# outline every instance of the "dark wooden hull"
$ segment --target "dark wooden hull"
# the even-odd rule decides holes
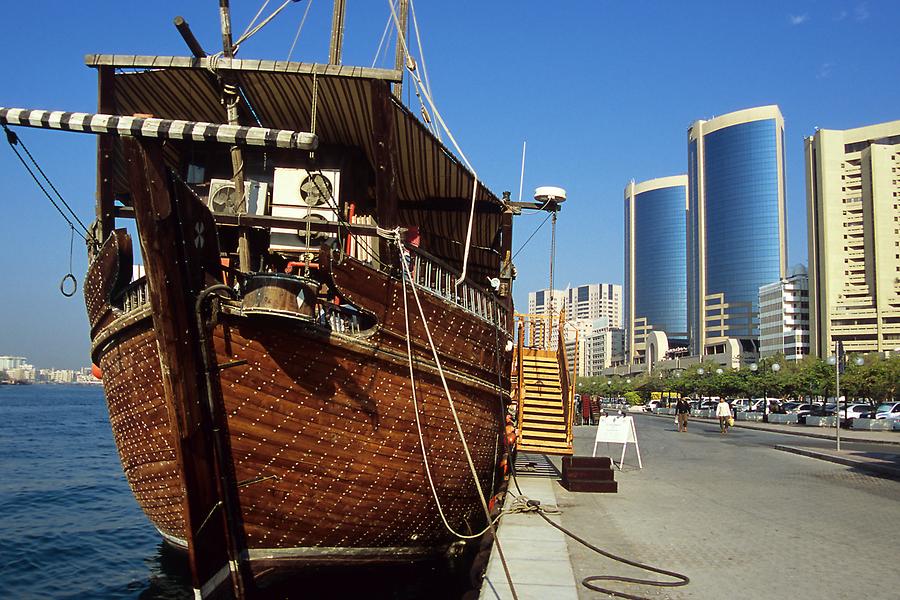
[[[224,366],[218,373],[246,544],[254,571],[277,565],[342,561],[394,561],[439,554],[457,539],[443,525],[425,467],[415,417],[406,347],[400,281],[351,261],[332,266],[335,284],[367,310],[377,309],[384,293],[376,328],[352,335],[331,331],[308,316],[284,311],[246,312],[238,302],[223,302],[212,337],[216,363]],[[113,432],[127,480],[143,510],[165,538],[176,545],[186,546],[183,484],[174,447],[172,420],[166,405],[156,337],[148,303],[121,312],[110,306],[105,316],[98,314],[93,357],[102,369]],[[484,492],[492,495],[501,477],[496,468],[503,449],[504,410],[509,400],[509,356],[494,325],[419,289],[429,323],[434,328],[446,380]],[[446,520],[457,532],[470,533],[485,526],[483,511],[441,381],[418,318],[410,314],[420,424],[435,490]],[[108,283],[94,282],[97,290],[109,289]]]

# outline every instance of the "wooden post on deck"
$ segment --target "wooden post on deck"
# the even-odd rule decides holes
[[[99,135],[97,142],[97,188],[96,216],[98,227],[98,242],[102,243],[115,227],[114,206],[113,159],[114,136],[110,134]],[[115,112],[113,103],[114,81],[114,68],[110,66],[100,66],[98,70],[98,112],[102,114],[110,114]]]
[[[223,96],[226,108],[228,125],[240,125],[239,108],[240,99],[237,82],[232,75],[224,75],[223,80]],[[241,148],[236,144],[231,147],[232,168],[235,191],[240,199],[240,212],[247,212],[247,206],[244,201],[245,188],[244,179],[245,166]],[[232,58],[234,50],[232,40],[229,0],[220,0],[220,14],[223,43],[223,53],[226,58]],[[238,250],[239,270],[248,273],[251,269],[251,261],[249,245],[249,228],[239,226]]]
[[[384,82],[373,82],[372,89],[373,131],[373,139],[375,150],[375,179],[376,217],[377,225],[383,229],[393,229],[399,225],[396,166],[394,149],[395,143],[395,111],[388,83]],[[382,263],[392,264],[390,257],[392,257],[391,246],[387,240],[381,239],[379,246]]]
[[[213,417],[210,413],[195,305],[199,291],[204,285],[204,266],[219,261],[213,219],[204,206],[197,210],[179,203],[178,197],[172,194],[162,157],[162,144],[157,141],[123,138],[134,211],[147,277],[164,390],[176,454],[184,487],[184,511],[189,557],[195,594],[199,598],[245,598],[253,583],[248,564],[240,515],[235,515],[236,490],[229,457],[217,455],[213,431]]]

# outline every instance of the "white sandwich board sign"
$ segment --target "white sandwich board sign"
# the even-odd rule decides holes
[[[634,420],[633,416],[601,416],[597,428],[595,442],[592,456],[596,456],[597,443],[619,443],[623,444],[622,455],[618,466],[621,471],[623,465],[625,454],[629,443],[633,444],[636,452],[639,468],[642,468],[642,465]]]

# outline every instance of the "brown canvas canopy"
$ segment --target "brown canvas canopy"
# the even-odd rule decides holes
[[[399,71],[330,65],[218,58],[157,57],[87,55],[87,66],[116,68],[111,89],[105,91],[106,110],[119,115],[148,114],[165,119],[180,119],[218,123],[228,122],[214,74],[225,73],[235,78],[261,126],[296,131],[312,131],[313,86],[316,90],[316,132],[320,145],[358,147],[373,166],[376,162],[373,134],[373,86],[401,80]],[[397,98],[392,98],[397,174],[396,190],[400,211],[400,219],[403,225],[417,225],[422,229],[424,249],[458,267],[461,262],[474,176]],[[491,191],[479,184],[470,263],[479,273],[496,275],[500,261],[498,236],[503,205]],[[124,165],[115,157],[115,188],[125,190]]]

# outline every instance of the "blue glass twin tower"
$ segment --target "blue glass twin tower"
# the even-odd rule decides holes
[[[679,175],[630,184],[625,189],[625,271],[626,355],[629,363],[655,362],[658,356],[647,356],[653,349],[652,344],[648,346],[648,339],[654,331],[666,334],[669,343],[682,346],[687,342],[686,286],[686,240],[685,217],[687,198],[687,176]]]
[[[766,106],[734,112],[707,121],[699,120],[688,129],[688,174],[630,184],[626,189],[626,306],[628,363],[656,362],[662,356],[653,356],[649,341],[652,332],[665,332],[670,345],[682,345],[687,341],[691,356],[704,356],[732,351],[756,353],[759,330],[759,287],[784,278],[786,267],[786,246],[783,118],[777,106]]]
[[[688,129],[688,153],[687,284],[688,331],[692,356],[723,353],[729,339],[740,340],[743,351],[756,352],[759,333],[759,287],[784,278],[786,270],[785,180],[784,173],[784,120],[777,106],[764,106],[735,112],[706,121],[697,121]]]

